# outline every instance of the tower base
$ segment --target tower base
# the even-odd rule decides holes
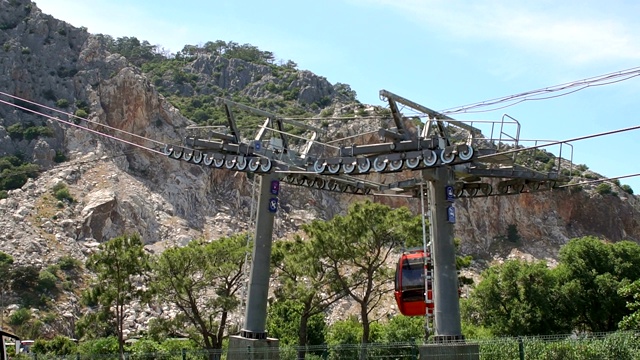
[[[420,359],[447,360],[479,360],[480,356],[479,344],[449,343],[450,344],[442,343],[438,344],[419,345]]]
[[[227,360],[279,360],[279,340],[274,338],[258,339],[252,339],[234,335],[229,337],[229,346],[227,354]]]

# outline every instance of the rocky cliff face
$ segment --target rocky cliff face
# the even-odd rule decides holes
[[[640,224],[638,220],[638,199],[633,196],[602,195],[592,191],[573,191],[568,188],[532,194],[457,200],[459,222],[456,226],[456,233],[462,240],[462,251],[486,256],[503,255],[514,247],[539,259],[555,259],[559,248],[572,238],[590,235],[601,237],[611,241],[627,240],[640,241]]]
[[[160,251],[167,246],[182,245],[195,238],[215,238],[251,229],[252,188],[255,184],[243,174],[208,168],[170,160],[158,153],[144,150],[33,114],[0,103],[0,156],[19,154],[26,160],[39,164],[45,171],[36,179],[29,180],[21,189],[11,190],[0,203],[0,250],[13,256],[17,263],[43,266],[54,263],[62,256],[71,255],[81,260],[101,242],[127,232],[138,232],[151,251]],[[101,36],[94,36],[44,14],[31,2],[24,0],[0,0],[0,44],[0,91],[68,112],[86,109],[92,123],[88,127],[161,150],[160,143],[179,143],[191,121],[185,118],[158,93],[156,85],[172,88],[186,94],[195,91],[193,85],[177,85],[164,78],[154,85],[137,67],[131,66],[124,57],[109,52]],[[595,235],[614,241],[625,239],[640,241],[640,205],[634,196],[599,195],[591,191],[556,190],[543,193],[461,200],[457,200],[458,216],[455,235],[462,240],[462,252],[485,258],[506,257],[515,249],[537,258],[554,259],[560,246],[575,236]],[[328,218],[343,211],[357,196],[338,195],[284,185],[275,227],[276,237],[286,237],[304,223],[316,218]],[[265,96],[265,85],[272,75],[265,67],[234,60],[210,57],[197,58],[188,68],[199,75],[199,81],[255,97]],[[325,79],[308,72],[298,72],[290,85],[299,90],[298,103],[310,104],[326,97],[339,96]],[[7,130],[12,124],[45,124],[54,130],[54,135],[29,140],[12,138]],[[367,125],[377,130],[378,124],[353,123],[347,126],[330,124],[329,133],[347,135],[358,133]],[[53,196],[52,187],[61,182],[66,183],[75,202],[60,202]],[[379,199],[392,206],[408,205],[418,214],[419,200]],[[64,153],[69,161],[58,164],[53,161],[57,152]],[[37,110],[47,114],[55,112],[38,105]],[[74,121],[66,115],[56,115],[66,121]],[[157,141],[140,140],[131,134]],[[3,101],[17,102],[2,96]]]

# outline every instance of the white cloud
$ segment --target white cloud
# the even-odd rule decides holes
[[[484,1],[400,0],[352,0],[358,3],[388,7],[394,9],[421,26],[436,32],[443,32],[460,40],[487,42],[494,46],[507,46],[544,57],[553,56],[555,61],[563,61],[573,64],[580,64],[635,60],[640,59],[640,27],[636,21],[629,17],[633,12],[625,13],[625,8],[611,9],[617,2],[584,3],[550,2]]]

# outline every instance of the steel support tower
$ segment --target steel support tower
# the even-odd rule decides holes
[[[514,149],[525,150],[519,142],[520,123],[505,115],[501,121],[491,122],[490,137],[486,136],[472,124],[459,121],[382,89],[379,96],[389,104],[392,127],[384,126],[377,132],[381,141],[370,143],[348,142],[356,136],[347,137],[339,147],[321,142],[323,130],[316,127],[221,98],[229,122],[225,131],[194,127],[195,135],[186,137],[181,145],[165,145],[165,154],[171,158],[214,168],[245,172],[261,177],[253,253],[245,318],[239,338],[254,341],[267,341],[266,320],[270,270],[270,259],[274,214],[277,210],[280,181],[293,185],[356,195],[391,194],[417,198],[424,195],[420,189],[427,188],[431,218],[431,243],[433,267],[435,340],[445,342],[462,339],[453,230],[455,222],[455,197],[484,197],[552,189],[558,181],[565,181],[559,170],[566,165],[560,156],[552,172],[540,172],[517,165]],[[253,139],[243,139],[236,123],[234,110],[247,111],[266,118]],[[422,131],[416,131],[409,118],[402,116],[400,104],[427,119],[421,123]],[[284,130],[286,125],[302,128],[305,136],[298,136]],[[368,176],[370,172],[385,175],[385,181],[371,181]],[[515,126],[515,136],[506,133],[505,126]],[[304,144],[291,147],[292,139]],[[233,346],[247,346],[242,341]]]
[[[456,267],[456,255],[453,232],[453,223],[448,219],[451,203],[447,201],[445,187],[453,185],[454,178],[451,169],[444,167],[431,170],[423,170],[423,177],[428,180],[429,206],[431,222],[430,234],[433,270],[434,329],[437,341],[462,340],[458,287],[458,275]]]

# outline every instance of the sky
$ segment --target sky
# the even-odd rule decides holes
[[[273,54],[281,61],[293,60],[299,67],[324,77],[332,83],[348,83],[363,103],[384,106],[378,94],[384,89],[438,111],[633,68],[640,66],[640,2],[632,0],[574,0],[552,1],[489,0],[481,1],[444,0],[228,0],[209,1],[203,0],[42,0],[35,2],[42,11],[77,27],[84,26],[92,33],[108,34],[114,37],[133,36],[173,52],[179,51],[187,44],[196,45],[218,40],[248,43]],[[552,99],[525,102],[499,110],[450,116],[463,121],[500,121],[505,113],[520,122],[520,140],[563,140],[640,125],[640,76],[613,84],[590,88]],[[635,156],[640,153],[640,129],[573,143],[573,161],[607,177],[640,173],[640,163]],[[640,176],[620,180],[640,194]],[[490,133],[489,123],[475,122],[476,127]],[[515,136],[516,126],[512,124],[503,127],[509,135]],[[570,157],[570,146],[564,144],[561,156]],[[546,148],[557,155],[560,147]]]

